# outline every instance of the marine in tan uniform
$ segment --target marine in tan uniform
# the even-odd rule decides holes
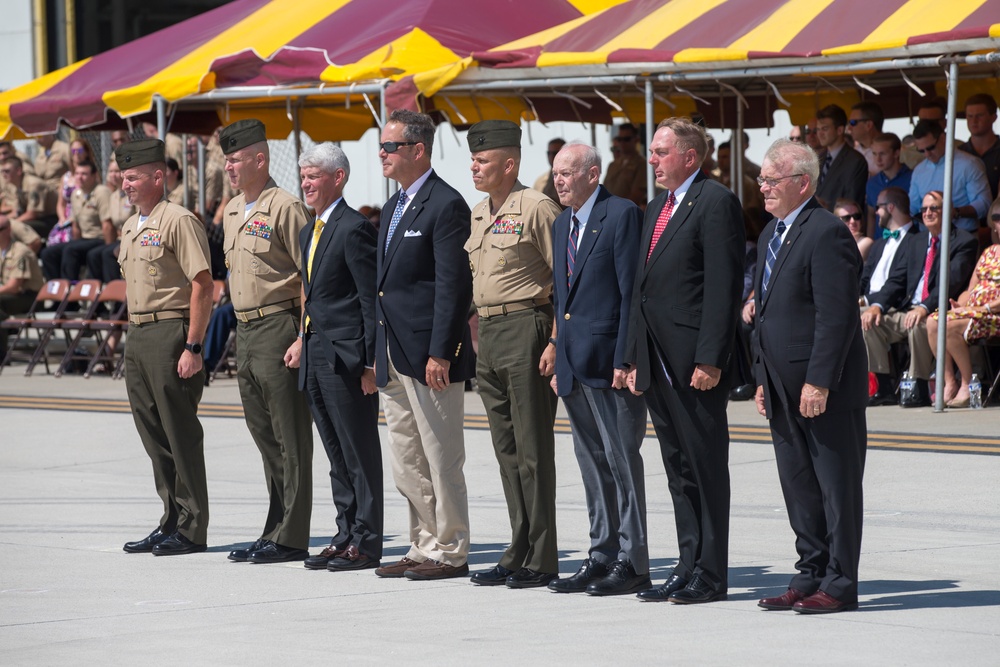
[[[0,165],[9,157],[17,157],[23,162],[23,169],[26,174],[34,175],[34,167],[29,157],[15,148],[12,142],[8,141],[0,141]],[[6,184],[6,178],[0,173],[0,186]]]
[[[0,214],[0,322],[14,315],[27,313],[44,281],[42,277],[37,258],[30,248],[14,238],[12,225],[17,224],[7,216]],[[7,341],[10,330],[0,328],[0,364],[5,357]]]
[[[116,150],[117,163],[124,168],[124,190],[138,211],[123,226],[120,256],[121,272],[127,282],[127,297],[130,323],[125,351],[127,391],[137,431],[152,462],[155,485],[165,509],[157,527],[146,538],[124,544],[125,552],[176,555],[205,551],[209,516],[203,433],[197,414],[205,377],[201,349],[212,305],[213,285],[209,272],[207,243],[203,225],[185,209],[164,201],[163,188],[165,170],[163,142],[156,140],[141,140],[120,145]]]
[[[618,126],[618,132],[614,139],[615,144],[619,151],[619,155],[608,166],[604,182],[604,186],[611,194],[631,200],[644,209],[647,200],[646,191],[646,164],[643,158],[638,152],[638,132],[634,125],[627,122]]]
[[[13,239],[29,247],[36,256],[42,247],[42,241],[40,236],[28,225],[22,222],[11,219],[11,230]]]
[[[72,170],[72,164],[69,144],[55,138],[55,134],[42,135],[37,138],[38,150],[34,160],[34,174],[45,181],[50,190],[56,193],[60,191],[62,178],[65,173]]]
[[[10,215],[19,221],[28,224],[42,237],[46,237],[57,220],[56,210],[58,202],[58,191],[50,189],[46,182],[36,176],[30,175],[24,172],[24,164],[18,157],[10,157],[0,163],[0,173],[5,179],[2,198],[0,202],[0,212]]]
[[[40,256],[43,268],[43,273],[46,279],[61,278],[78,281],[82,269],[85,265],[88,252],[104,244],[105,240],[105,229],[110,226],[110,203],[111,191],[104,185],[99,183],[99,172],[95,164],[89,160],[83,160],[74,169],[74,176],[77,186],[71,197],[72,227],[73,239],[67,242],[49,245],[43,249]]]
[[[544,586],[558,575],[555,505],[554,425],[556,398],[546,378],[553,374],[555,359],[552,295],[552,223],[562,210],[554,201],[518,182],[521,130],[510,121],[483,121],[471,127],[468,134],[475,188],[490,195],[471,211],[471,235],[466,245],[473,277],[473,299],[479,315],[479,340],[477,378],[490,429],[512,527],[512,542],[494,569],[471,576],[474,583],[522,588]]]
[[[301,275],[299,271],[302,255],[298,240],[301,230],[312,221],[303,203],[278,187],[269,174],[269,155],[263,123],[250,119],[235,122],[222,130],[219,141],[226,156],[226,171],[232,186],[242,192],[228,203],[224,216],[226,262],[230,270],[230,294],[238,321],[237,330],[238,379],[247,425],[261,453],[270,503],[261,537],[246,548],[231,551],[229,559],[238,562],[270,563],[304,560],[308,555],[312,492],[312,426],[307,401],[298,388]]]

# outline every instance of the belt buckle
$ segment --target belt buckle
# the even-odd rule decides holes
[[[257,319],[261,319],[265,316],[263,312],[264,307],[259,307],[256,312],[258,316]]]
[[[508,315],[507,304],[502,304],[500,308],[501,308],[501,314],[503,315]]]

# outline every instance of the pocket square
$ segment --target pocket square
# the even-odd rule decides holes
[[[422,236],[422,232],[419,230],[406,230],[404,233],[404,238],[409,237],[418,237]]]

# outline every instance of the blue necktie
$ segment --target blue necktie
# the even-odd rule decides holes
[[[779,220],[772,237],[768,244],[768,252],[764,268],[763,285],[763,292],[766,293],[774,264],[782,242],[782,235],[786,228],[784,221]]]
[[[392,237],[400,221],[407,203],[407,194],[405,190],[401,190],[399,196],[398,200],[389,225],[384,251],[387,252]]]
[[[579,233],[579,220],[574,214],[572,217],[572,227],[568,238],[567,253],[567,285],[570,285],[575,265],[575,258],[577,250],[578,237]]]
[[[900,237],[900,230],[895,230],[891,231],[885,228],[882,233],[882,238],[885,239],[892,238],[898,240]]]

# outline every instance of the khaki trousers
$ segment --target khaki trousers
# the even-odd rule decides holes
[[[909,374],[916,379],[928,380],[934,368],[934,358],[927,340],[926,319],[911,330],[907,330],[904,324],[907,313],[903,311],[892,310],[883,315],[880,325],[862,333],[868,354],[869,371],[880,374],[889,374],[891,370],[889,358],[890,345],[904,340],[908,341],[910,352]]]
[[[380,390],[388,430],[393,474],[397,489],[407,499],[409,507],[409,535],[411,546],[406,556],[419,563],[431,559],[453,566],[466,564],[470,546],[468,497],[463,468],[465,461],[464,436],[464,382],[453,383],[443,391],[437,392],[409,377],[398,373],[389,358],[387,385]]]

